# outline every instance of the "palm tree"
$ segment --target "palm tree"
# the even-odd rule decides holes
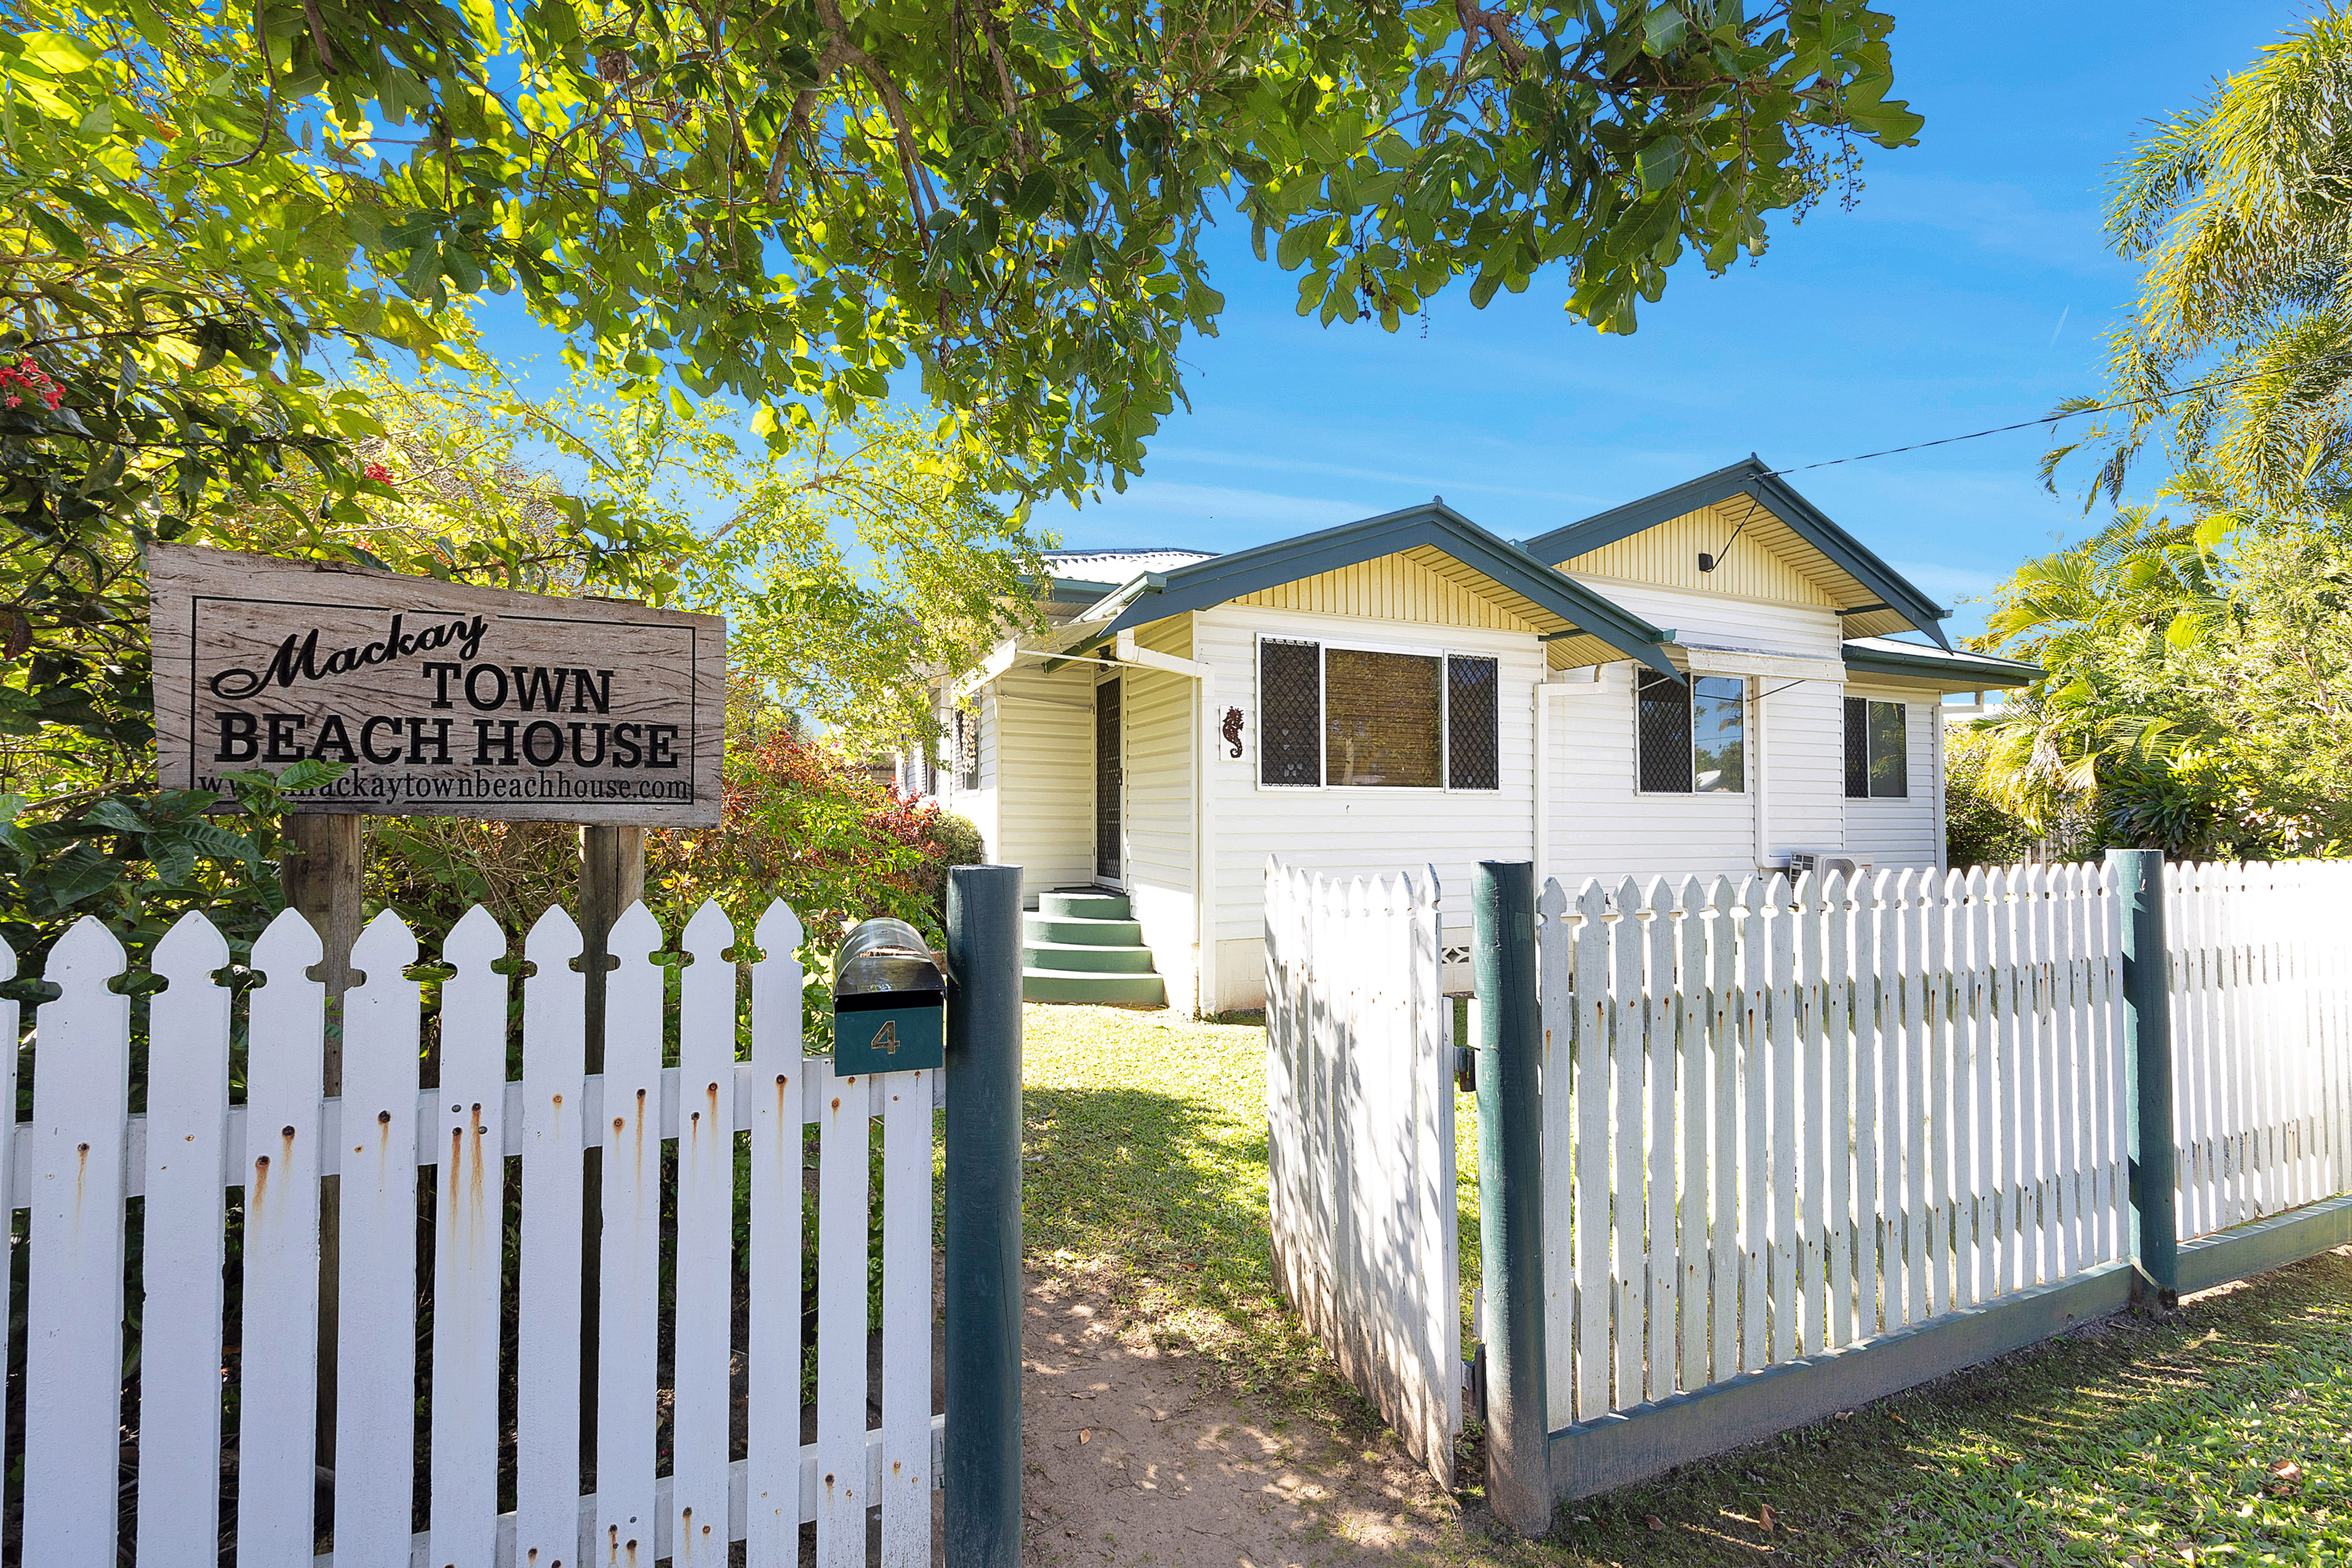
[[[2230,626],[2233,606],[2200,525],[2153,514],[2148,507],[2129,507],[2087,541],[2022,564],[2000,590],[1982,645],[2042,665],[2050,674],[1981,726],[1990,732],[1983,758],[1987,789],[2045,836],[2062,821],[2104,820],[2106,837],[2154,840],[2154,847],[2181,849],[2202,827],[2184,821],[2145,821],[2147,799],[2214,742],[2202,715],[2166,701],[2165,668],[2174,656]]]
[[[2276,507],[2332,507],[2352,498],[2352,14],[2332,2],[2223,83],[2200,106],[2164,121],[2122,166],[2108,210],[2107,229],[2116,253],[2146,263],[2141,291],[2126,319],[2111,333],[2110,392],[2062,402],[2060,413],[2125,404],[2042,460],[2045,482],[2068,455],[2086,448],[2105,454],[2091,492],[2119,499],[2127,466],[2153,439],[2166,442],[2179,464],[2206,466],[2233,493]]]

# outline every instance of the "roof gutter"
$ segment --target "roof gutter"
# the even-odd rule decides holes
[[[1982,655],[1939,654],[1924,652],[1916,657],[1878,649],[1857,649],[1849,644],[1843,650],[1843,663],[1850,673],[1873,674],[1915,678],[1926,677],[1953,682],[1948,690],[1973,690],[2023,686],[2043,678],[2047,673],[2038,665]]]

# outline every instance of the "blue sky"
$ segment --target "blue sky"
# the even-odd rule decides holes
[[[1071,546],[1159,545],[1224,550],[1420,501],[1433,493],[1506,537],[1528,537],[1755,453],[1780,468],[2034,418],[2065,394],[2099,389],[2103,329],[2131,297],[2136,273],[2104,249],[2100,219],[2108,170],[2156,116],[2187,106],[2303,13],[2273,4],[1895,4],[1897,91],[1927,119],[1916,148],[1868,152],[1862,199],[1851,214],[1826,204],[1795,229],[1779,223],[1768,255],[1716,278],[1685,267],[1632,337],[1603,337],[1565,315],[1558,275],[1474,310],[1460,288],[1432,308],[1429,328],[1319,327],[1292,312],[1296,277],[1253,262],[1244,230],[1223,235],[1215,279],[1230,299],[1219,338],[1192,344],[1187,380],[1193,407],[1163,427],[1138,486],[1074,513],[1057,504],[1038,515]],[[1943,601],[1986,592],[2020,559],[2086,530],[2077,494],[2049,497],[2034,475],[2043,434],[2027,432],[1791,476],[1791,484]],[[1960,606],[1952,630],[1980,630],[1980,612]]]
[[[2111,168],[2158,117],[2189,106],[2305,12],[2303,5],[2268,3],[1895,4],[1895,91],[1927,119],[1917,147],[1868,152],[1854,211],[1825,204],[1798,227],[1779,217],[1769,253],[1715,279],[1685,265],[1633,337],[1604,337],[1565,315],[1559,273],[1474,310],[1459,287],[1393,336],[1370,324],[1323,328],[1294,313],[1296,276],[1254,260],[1239,224],[1212,240],[1213,277],[1230,302],[1218,336],[1188,345],[1189,414],[1180,410],[1152,444],[1142,481],[1080,508],[1041,507],[1035,521],[1071,547],[1153,546],[1228,550],[1411,504],[1434,494],[1505,537],[1528,537],[1756,453],[1780,469],[2035,418],[2066,394],[2100,390],[2104,329],[2132,296],[2137,273],[2105,249],[2100,216]],[[1945,603],[1985,594],[2021,559],[2087,531],[2077,482],[2051,497],[2034,474],[2046,433],[2033,430],[1790,476],[1792,484]],[[485,310],[493,347],[552,380],[551,343],[519,322],[520,309]],[[1980,631],[1982,609],[1958,603],[1950,630]]]

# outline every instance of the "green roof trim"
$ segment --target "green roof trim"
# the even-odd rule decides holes
[[[1954,690],[1992,689],[2022,686],[2043,677],[2045,670],[2032,664],[1971,653],[1905,644],[1885,638],[1851,640],[1843,644],[1843,659],[1850,674],[1936,678],[1955,682]]]
[[[1746,460],[1522,542],[1523,548],[1548,565],[1555,565],[1707,506],[1744,493],[1945,648],[1951,646],[1939,623],[1948,613],[1781,479],[1752,454]]]
[[[1114,613],[1107,630],[1113,632],[1394,553],[1423,547],[1434,548],[1610,645],[1621,653],[1666,673],[1676,673],[1659,647],[1667,634],[1457,513],[1438,499],[1422,505],[1225,555],[1161,573],[1141,574],[1079,618],[1090,622]]]

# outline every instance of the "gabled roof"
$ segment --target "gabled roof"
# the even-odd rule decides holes
[[[1629,656],[1668,674],[1676,673],[1658,646],[1672,635],[1564,576],[1445,506],[1440,498],[1429,503],[1200,561],[1163,572],[1140,572],[1078,618],[1094,625],[1099,637],[1293,581],[1394,554],[1406,554],[1446,575],[1483,580],[1482,591],[1508,601],[1558,644],[1591,643],[1593,661]]]
[[[1748,459],[1522,542],[1525,549],[1547,565],[1558,565],[1668,521],[1736,497],[1746,496],[1875,599],[1874,611],[1889,612],[1947,648],[1950,645],[1939,623],[1948,612],[1812,505],[1751,454]]]
[[[1935,683],[1947,691],[1977,690],[2022,686],[2042,677],[2045,672],[2035,664],[1948,648],[1938,649],[1885,638],[1873,637],[1849,640],[1843,645],[1843,660],[1848,672]]]

